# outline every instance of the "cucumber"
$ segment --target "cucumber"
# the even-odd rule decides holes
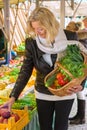
[[[47,87],[50,87],[53,83],[56,77],[56,74],[52,75],[50,78],[49,77],[45,83],[46,88]]]

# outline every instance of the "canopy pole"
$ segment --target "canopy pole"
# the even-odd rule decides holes
[[[65,0],[61,0],[60,3],[60,24],[62,28],[65,28]]]
[[[9,6],[10,8],[10,4],[9,0],[3,0],[4,6],[4,24],[5,30],[7,37],[6,41],[7,39],[7,56],[6,63],[9,64],[11,56],[10,52],[11,54],[11,47],[10,43],[11,45],[10,40],[10,16],[9,18],[10,14],[10,10]]]

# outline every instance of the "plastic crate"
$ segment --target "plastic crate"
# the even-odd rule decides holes
[[[29,122],[29,117],[28,110],[26,108],[23,110],[18,110],[12,109],[12,113],[13,112],[17,113],[20,117],[20,118],[16,123],[14,117],[9,118],[8,120],[8,124],[1,124],[0,122],[0,130],[22,130]]]

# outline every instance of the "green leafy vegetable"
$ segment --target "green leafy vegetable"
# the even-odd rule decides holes
[[[75,77],[79,77],[84,75],[84,74],[83,70],[85,66],[84,63],[84,58],[79,48],[76,44],[72,45],[68,45],[68,46],[66,50],[66,54],[60,61],[60,62],[66,69],[70,71],[71,74]]]

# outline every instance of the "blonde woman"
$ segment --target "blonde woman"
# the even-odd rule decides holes
[[[57,54],[61,53],[62,52],[66,49],[68,43],[71,44],[71,43],[75,44],[76,43],[77,45],[80,43],[75,41],[74,43],[72,42],[68,42],[65,35],[63,30],[61,29],[60,28],[59,24],[52,12],[46,8],[42,7],[38,7],[40,8],[36,8],[31,14],[28,20],[28,26],[29,36],[32,35],[31,37],[27,38],[25,42],[26,48],[24,61],[20,72],[18,78],[12,91],[10,95],[10,97],[9,101],[5,103],[2,107],[7,105],[9,110],[11,110],[12,105],[18,98],[20,94],[23,90],[28,81],[29,80],[32,73],[33,68],[35,67],[36,69],[36,77],[35,88],[35,92],[37,107],[38,114],[40,127],[40,130],[53,130],[52,126],[54,111],[55,113],[55,119],[54,126],[54,130],[68,130],[68,119],[71,109],[75,97],[75,93],[82,90],[83,89],[82,85],[73,86],[72,88],[67,90],[68,95],[63,97],[61,97],[54,95],[45,87],[44,80],[45,76],[54,69],[55,63],[57,58]],[[82,49],[84,49],[83,46]]]

